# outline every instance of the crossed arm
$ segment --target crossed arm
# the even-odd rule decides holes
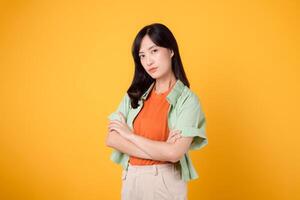
[[[108,135],[106,139],[106,145],[116,149],[131,156],[147,159],[152,159],[154,160],[175,162],[179,161],[182,156],[187,152],[192,141],[194,137],[182,137],[177,140],[173,143],[169,143],[165,142],[152,140],[135,134],[131,134],[125,138],[115,131],[109,131]]]
[[[138,147],[133,143],[124,138],[119,134],[115,131],[110,131],[107,136],[106,141],[106,145],[117,150],[127,154],[131,156],[147,159],[153,159],[150,155],[146,153],[141,149]]]

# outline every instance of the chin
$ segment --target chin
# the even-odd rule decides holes
[[[155,75],[150,77],[154,78],[152,79],[159,79],[161,77],[159,76]]]
[[[160,77],[160,75],[154,74],[148,74],[154,79],[156,79]]]

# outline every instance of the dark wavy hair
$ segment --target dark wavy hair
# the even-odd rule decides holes
[[[132,108],[138,108],[138,102],[141,97],[144,93],[155,80],[146,72],[142,65],[140,61],[139,53],[141,42],[144,36],[148,35],[152,41],[154,43],[158,46],[166,48],[173,50],[174,54],[172,57],[172,70],[176,78],[182,81],[185,86],[190,87],[189,82],[186,76],[181,60],[177,43],[175,38],[170,30],[164,25],[160,23],[153,23],[142,28],[138,33],[135,38],[133,42],[131,52],[132,50],[132,54],[134,61],[135,67],[134,76],[131,84],[127,91],[128,94],[131,100],[131,104]]]

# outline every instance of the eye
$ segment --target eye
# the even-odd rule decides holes
[[[153,49],[152,52],[157,52],[159,50],[157,49]]]
[[[144,55],[139,55],[140,58],[143,58]]]

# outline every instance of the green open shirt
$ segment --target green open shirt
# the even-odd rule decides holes
[[[209,143],[206,136],[206,123],[205,116],[200,103],[198,96],[186,86],[178,79],[177,79],[176,83],[166,98],[170,105],[168,112],[168,126],[170,130],[176,129],[181,131],[181,135],[184,137],[194,137],[192,142],[188,150],[194,150],[199,149],[203,147]],[[138,107],[134,109],[131,107],[130,98],[127,93],[123,97],[116,111],[110,114],[108,117],[109,120],[122,120],[117,112],[122,112],[126,119],[128,125],[133,131],[133,121],[138,114],[141,110],[143,106],[143,101],[146,99],[154,84],[154,81],[147,90],[142,96],[138,103],[140,103]],[[199,177],[197,173],[187,152],[186,152],[179,162],[181,169],[181,173],[183,180],[188,181]],[[129,155],[128,155],[117,150],[113,149],[110,159],[114,162],[122,165],[123,169],[128,169],[129,159]]]

